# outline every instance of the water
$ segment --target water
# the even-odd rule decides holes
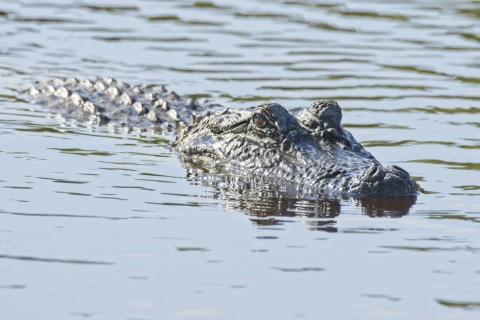
[[[480,315],[479,205],[480,105],[480,3],[476,1],[353,1],[331,2],[309,1],[101,1],[89,2],[53,0],[46,2],[1,0],[0,9],[0,166],[0,319],[220,319],[477,319]],[[352,202],[295,201],[260,198],[246,201],[234,196],[220,196],[216,190],[187,179],[188,174],[168,147],[171,136],[138,132],[120,133],[82,124],[73,126],[18,98],[14,88],[28,88],[34,80],[68,77],[111,76],[130,83],[164,84],[178,93],[201,99],[207,98],[224,107],[243,108],[272,100],[287,107],[306,106],[316,99],[337,99],[343,108],[343,124],[382,164],[398,164],[411,173],[424,191],[397,219]]]

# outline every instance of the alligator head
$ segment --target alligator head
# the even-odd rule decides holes
[[[351,134],[341,126],[342,115],[340,106],[334,101],[315,101],[309,108],[288,110],[278,104],[270,103],[261,104],[250,111],[231,110],[227,109],[220,113],[207,116],[195,124],[187,126],[178,126],[176,140],[171,144],[182,156],[183,160],[193,166],[215,172],[228,172],[236,175],[261,177],[267,181],[280,181],[313,190],[321,190],[326,193],[343,194],[356,197],[382,196],[406,196],[415,195],[417,191],[416,185],[407,172],[397,166],[383,166],[353,138]]]

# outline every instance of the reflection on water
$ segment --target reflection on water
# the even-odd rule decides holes
[[[342,206],[349,205],[356,207],[359,213],[373,217],[401,217],[407,214],[416,201],[416,197],[386,198],[351,198],[320,193],[302,188],[296,185],[286,183],[278,184],[267,182],[259,178],[216,174],[209,174],[201,173],[195,170],[188,169],[187,179],[194,184],[214,189],[205,197],[226,201],[221,207],[227,210],[237,210],[242,211],[249,215],[259,217],[294,217],[298,216],[310,218],[329,218],[339,216]]]
[[[441,300],[437,300],[438,303],[444,306],[446,306],[452,308],[460,308],[468,310],[479,310],[480,308],[480,302],[468,301],[470,302],[464,301],[453,301]]]
[[[49,262],[60,263],[79,264],[83,264],[104,265],[111,265],[115,263],[103,262],[96,261],[78,260],[64,260],[60,259],[42,258],[35,257],[21,256],[4,255],[0,255],[0,259],[12,259],[21,260],[32,261]]]

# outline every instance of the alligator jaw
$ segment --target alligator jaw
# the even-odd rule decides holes
[[[408,173],[403,169],[397,166],[388,166],[384,168],[381,165],[373,164],[353,179],[350,181],[351,195],[369,196],[394,197],[413,196],[417,194],[417,188],[415,183]]]

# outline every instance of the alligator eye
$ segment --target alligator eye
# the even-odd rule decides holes
[[[257,113],[254,117],[254,122],[257,127],[263,129],[261,128],[265,128],[267,126],[268,122],[262,115],[258,114]]]

